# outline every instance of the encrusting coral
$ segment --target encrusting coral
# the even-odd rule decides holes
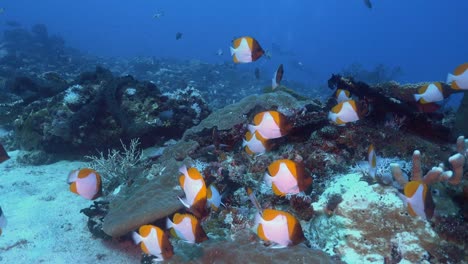
[[[435,183],[444,181],[454,185],[459,184],[462,180],[465,161],[468,155],[468,151],[466,147],[466,141],[463,135],[457,138],[456,146],[458,153],[451,156],[448,160],[453,170],[444,170],[445,168],[443,164],[432,168],[427,174],[423,176],[421,165],[421,153],[417,150],[414,151],[412,161],[413,165],[412,170],[412,181],[421,181],[426,184],[430,185]],[[391,172],[394,178],[401,186],[405,186],[408,181],[404,176],[399,164],[395,163],[390,164]]]

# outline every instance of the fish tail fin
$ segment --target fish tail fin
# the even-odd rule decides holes
[[[259,212],[255,215],[254,224],[255,225],[257,225],[261,223],[262,221],[262,219],[261,212]]]
[[[243,147],[244,147],[249,143],[244,139],[243,139],[242,146]]]
[[[142,238],[137,232],[132,232],[132,237],[135,244],[137,245],[141,243],[143,239]]]
[[[232,47],[230,47],[230,53],[232,57],[234,55],[236,50]]]
[[[185,198],[182,198],[178,197],[181,202],[186,208],[190,208],[190,206]]]
[[[454,80],[455,79],[455,75],[449,73],[447,76],[446,84],[447,82],[447,84],[451,84]]]
[[[179,168],[179,172],[186,176],[188,175],[187,167],[184,165]]]
[[[249,124],[248,127],[249,132],[253,135],[254,134],[256,130],[256,126],[252,125]]]
[[[415,101],[418,102],[422,97],[422,95],[418,94],[414,94]]]
[[[171,221],[169,217],[166,219],[166,228],[169,229],[174,227],[174,223]]]

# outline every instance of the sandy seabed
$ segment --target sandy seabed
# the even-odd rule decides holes
[[[9,223],[0,236],[0,263],[13,263],[17,264],[30,263],[123,263],[139,263],[141,255],[139,247],[130,242],[105,241],[93,237],[87,228],[87,217],[79,210],[89,207],[92,202],[70,192],[66,179],[70,171],[85,166],[83,162],[62,161],[48,165],[34,166],[21,165],[16,161],[19,151],[9,152],[11,159],[0,164],[0,205]]]

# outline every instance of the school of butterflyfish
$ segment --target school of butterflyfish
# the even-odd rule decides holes
[[[184,197],[179,197],[180,201],[186,209],[187,213],[177,213],[166,220],[166,231],[160,227],[152,225],[144,225],[132,234],[134,242],[140,245],[143,252],[154,257],[158,260],[167,260],[175,253],[169,239],[169,234],[173,237],[189,243],[201,243],[209,238],[200,224],[212,210],[217,210],[222,204],[222,196],[215,185],[206,186],[203,175],[194,167],[181,166],[180,170],[179,184],[184,193]],[[288,212],[272,209],[262,209],[250,187],[246,187],[247,193],[257,211],[254,222],[255,231],[259,238],[274,248],[278,248],[296,245],[305,239],[301,226],[297,218]],[[285,115],[278,111],[270,110],[255,114],[241,145],[249,155],[261,155],[270,150],[272,145],[270,140],[286,136],[291,130],[292,126]],[[312,185],[312,178],[306,171],[302,163],[286,159],[274,160],[266,169],[263,180],[273,193],[278,196],[295,195],[305,191]],[[410,215],[428,219],[433,215],[434,204],[427,184],[417,181],[410,181],[405,186],[401,198],[407,205]],[[68,177],[70,191],[90,200],[96,199],[102,194],[101,177],[98,172],[88,168],[71,171]],[[337,103],[330,111],[328,117],[331,122],[337,125],[342,126],[360,119],[357,104],[348,90],[337,89],[334,95]],[[235,63],[248,63],[256,61],[265,53],[258,41],[251,37],[245,36],[234,40],[231,49],[231,55]],[[434,103],[445,100],[440,82],[434,82],[420,87],[414,97],[415,101],[422,104]],[[455,90],[468,90],[468,62],[456,68],[453,74],[448,74],[447,82]],[[377,169],[377,156],[373,145],[369,145],[368,152],[369,175],[375,177]],[[279,87],[283,74],[283,66],[281,64],[272,77],[272,89]],[[6,219],[0,207],[0,233],[6,225]]]

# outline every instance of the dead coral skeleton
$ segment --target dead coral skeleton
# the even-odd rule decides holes
[[[105,186],[104,190],[111,191],[115,189],[123,183],[130,185],[135,177],[138,175],[137,171],[142,171],[145,166],[144,156],[142,155],[142,151],[138,149],[139,143],[140,145],[139,139],[132,139],[128,147],[121,140],[122,151],[115,149],[108,149],[107,155],[102,152],[99,152],[99,156],[85,156],[85,158],[91,160],[88,165],[91,168],[99,172],[102,177],[104,186]]]
[[[464,167],[468,154],[466,146],[468,140],[465,140],[464,136],[459,136],[456,143],[458,153],[451,156],[448,160],[453,170],[445,170],[444,165],[440,163],[438,167],[433,167],[427,174],[423,176],[421,165],[421,153],[417,150],[414,151],[412,159],[413,164],[412,173],[412,181],[421,181],[426,184],[430,185],[434,183],[444,181],[450,184],[455,185],[459,184],[462,180]],[[405,186],[408,180],[403,177],[403,173],[398,163],[392,163],[390,166],[392,175],[397,182],[402,186]]]

